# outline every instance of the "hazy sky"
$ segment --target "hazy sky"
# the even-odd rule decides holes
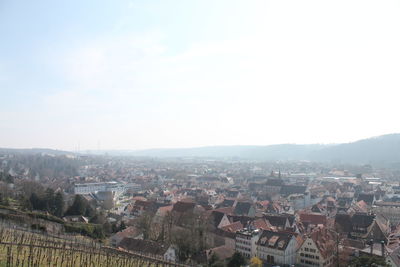
[[[45,147],[72,150],[79,146],[83,149],[131,149],[217,145],[295,143],[321,143],[344,142],[387,133],[400,132],[400,1],[336,0],[251,1],[214,0],[104,1],[97,0],[33,1],[0,0],[0,147]]]

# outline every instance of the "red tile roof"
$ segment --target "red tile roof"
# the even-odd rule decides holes
[[[327,221],[327,217],[325,215],[309,213],[301,213],[300,216],[300,221],[303,223],[305,223],[317,225],[319,224],[326,225]]]
[[[240,221],[236,221],[238,222],[235,222],[231,224],[225,226],[221,228],[223,230],[229,232],[235,233],[235,232],[240,230],[243,229],[243,226],[241,222]]]

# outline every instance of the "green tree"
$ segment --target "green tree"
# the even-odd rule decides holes
[[[120,226],[119,224],[119,229],[117,230],[122,231],[126,229],[126,225],[125,225],[124,221],[121,221]]]
[[[45,191],[44,199],[41,201],[43,201],[45,210],[52,214],[56,213],[55,212],[55,197],[54,190],[50,188],[47,188]]]
[[[30,195],[30,198],[29,199],[32,209],[36,210],[41,209],[42,205],[41,207],[41,201],[38,195],[34,192]]]
[[[62,216],[64,212],[64,198],[63,193],[59,191],[60,192],[57,192],[54,198],[54,215],[58,217],[62,217]]]
[[[227,266],[230,267],[240,267],[245,265],[246,264],[246,260],[245,259],[240,253],[236,252],[235,252],[228,262]]]
[[[214,253],[212,253],[211,257],[208,263],[208,266],[211,267],[223,267],[225,266],[223,262],[220,260],[219,260],[218,256]]]
[[[85,215],[87,209],[88,203],[84,200],[82,196],[78,195],[75,195],[75,197],[73,203],[68,209],[66,213],[68,215]]]
[[[22,195],[18,195],[18,201],[21,206],[22,210],[32,210],[32,206],[30,201],[31,200],[26,197],[27,196],[20,194]]]
[[[384,258],[377,256],[366,255],[362,255],[362,256],[354,258],[350,263],[349,266],[352,267],[375,266],[384,267],[389,267]]]

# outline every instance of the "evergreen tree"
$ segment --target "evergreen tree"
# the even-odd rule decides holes
[[[119,228],[119,231],[122,231],[126,229],[126,225],[125,225],[124,221],[121,221]]]
[[[66,215],[85,215],[87,208],[88,204],[86,202],[83,198],[83,197],[79,195],[75,195],[74,201],[73,203],[68,209],[66,213]]]
[[[57,192],[54,198],[54,215],[58,217],[62,217],[64,210],[64,197],[62,193],[63,192],[59,192],[61,191]]]
[[[92,208],[92,207],[89,203],[89,202],[84,199],[85,207],[86,208],[84,213],[83,215],[90,218],[96,215],[96,210]]]
[[[18,198],[18,200],[21,206],[22,210],[32,210],[32,206],[30,200],[31,199],[29,199],[24,195],[19,195]]]
[[[390,266],[386,263],[386,262],[384,258],[377,256],[366,255],[362,255],[362,256],[354,258],[350,263],[349,266],[352,267],[375,266],[386,267]]]
[[[47,188],[45,192],[44,198],[43,201],[45,209],[43,209],[49,212],[49,213],[54,214],[55,212],[55,199],[54,190],[50,188]]]
[[[230,267],[240,267],[245,265],[246,264],[246,260],[245,259],[240,253],[236,252],[235,252],[229,261],[227,266]]]
[[[36,210],[40,209],[41,206],[40,199],[36,193],[32,193],[29,199],[32,209]]]

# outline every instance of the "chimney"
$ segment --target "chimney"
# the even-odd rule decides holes
[[[381,254],[383,258],[385,256],[384,252],[385,248],[385,244],[383,240],[381,242]]]

